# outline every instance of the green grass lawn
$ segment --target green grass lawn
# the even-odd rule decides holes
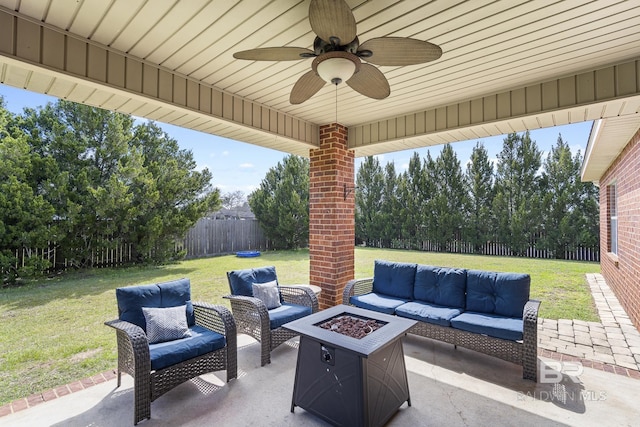
[[[130,285],[152,283],[185,277],[191,280],[193,300],[229,305],[222,297],[229,292],[225,271],[275,264],[281,284],[309,283],[309,255],[307,250],[293,251],[264,252],[259,258],[241,258],[226,256],[186,261],[160,267],[113,269],[100,269],[64,275],[58,278],[34,281],[20,288],[0,289],[0,405],[39,392],[115,368],[117,361],[115,331],[103,325],[104,321],[117,318],[115,288]],[[430,253],[426,252],[355,248],[355,276],[359,278],[372,276],[375,259],[498,271],[527,272],[532,276],[532,298],[542,300],[541,316],[554,319],[562,318],[598,321],[584,273],[600,272],[598,263]]]

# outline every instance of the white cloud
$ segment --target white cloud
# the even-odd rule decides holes
[[[227,150],[226,150],[222,152],[223,157],[224,156],[227,156],[231,153]]]
[[[254,164],[250,163],[243,163],[239,165],[239,167],[245,169],[254,168]]]

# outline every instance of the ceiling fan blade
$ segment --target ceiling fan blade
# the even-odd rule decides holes
[[[294,86],[290,94],[290,104],[300,104],[304,102],[314,95],[327,83],[321,78],[312,70],[311,70],[300,77]]]
[[[356,39],[356,23],[352,12],[348,5],[342,0],[311,0],[309,11],[309,19],[312,29],[320,38],[326,42],[332,42],[331,37],[338,37],[340,45],[345,45]]]
[[[233,56],[237,59],[253,60],[260,61],[262,60],[267,61],[278,61],[297,60],[306,59],[300,56],[302,54],[310,54],[315,56],[314,52],[306,48],[294,47],[271,47],[269,48],[261,48],[248,50],[234,53]]]
[[[366,61],[377,65],[390,66],[396,66],[413,65],[427,62],[435,60],[441,57],[442,51],[440,47],[434,44],[428,42],[410,38],[394,37],[382,37],[370,39],[359,46],[358,51],[368,50],[372,52],[372,56],[362,58]]]
[[[389,84],[385,76],[375,67],[369,64],[362,63],[359,71],[352,76],[346,83],[354,90],[365,96],[376,99],[384,99],[390,95],[390,89]]]

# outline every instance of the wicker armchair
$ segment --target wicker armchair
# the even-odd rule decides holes
[[[175,281],[154,285],[135,286],[116,289],[119,318],[104,324],[116,329],[118,353],[118,377],[117,386],[121,386],[121,375],[123,371],[134,377],[134,424],[151,417],[151,402],[178,385],[200,375],[215,371],[226,370],[227,382],[237,377],[237,338],[235,322],[230,311],[223,306],[190,301],[190,284],[188,278]],[[189,328],[193,336],[159,344],[150,344],[144,326],[139,324],[142,311],[132,310],[132,306],[141,303],[141,307],[173,307],[181,304],[186,303],[186,318],[192,317]],[[175,346],[185,345],[197,353],[178,354]],[[187,343],[193,339],[202,345],[202,350],[193,350],[199,344]],[[210,340],[213,336],[217,340],[214,345]],[[122,297],[123,292],[129,293],[129,297]],[[138,295],[132,299],[131,292]],[[172,298],[167,298],[166,294],[171,294]],[[171,360],[169,365],[166,356]]]
[[[314,292],[307,287],[285,286],[277,286],[282,306],[270,310],[261,299],[253,296],[252,284],[277,281],[275,267],[263,267],[263,268],[239,270],[227,272],[231,294],[224,297],[230,300],[231,307],[239,333],[246,333],[261,343],[261,367],[271,362],[270,353],[281,344],[294,337],[298,334],[281,326],[284,324],[318,311],[318,299]]]

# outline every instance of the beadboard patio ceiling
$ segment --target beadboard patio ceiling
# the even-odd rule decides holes
[[[358,157],[583,121],[625,117],[627,132],[605,132],[612,122],[602,121],[600,135],[609,135],[607,141],[590,143],[590,155],[595,160],[600,152],[609,154],[627,141],[640,122],[640,1],[460,0],[432,1],[346,0],[355,15],[360,42],[383,36],[412,37],[440,45],[444,53],[440,59],[425,64],[399,67],[379,66],[391,85],[391,95],[382,101],[366,98],[342,83],[337,89],[329,83],[308,101],[298,105],[289,104],[289,94],[297,79],[311,68],[311,60],[274,62],[235,60],[232,53],[258,47],[295,46],[313,49],[314,36],[308,20],[309,0],[224,0],[0,0],[0,82],[5,84],[305,156],[318,144],[318,126],[337,121],[349,127],[349,145]],[[597,179],[597,168],[589,172]]]

